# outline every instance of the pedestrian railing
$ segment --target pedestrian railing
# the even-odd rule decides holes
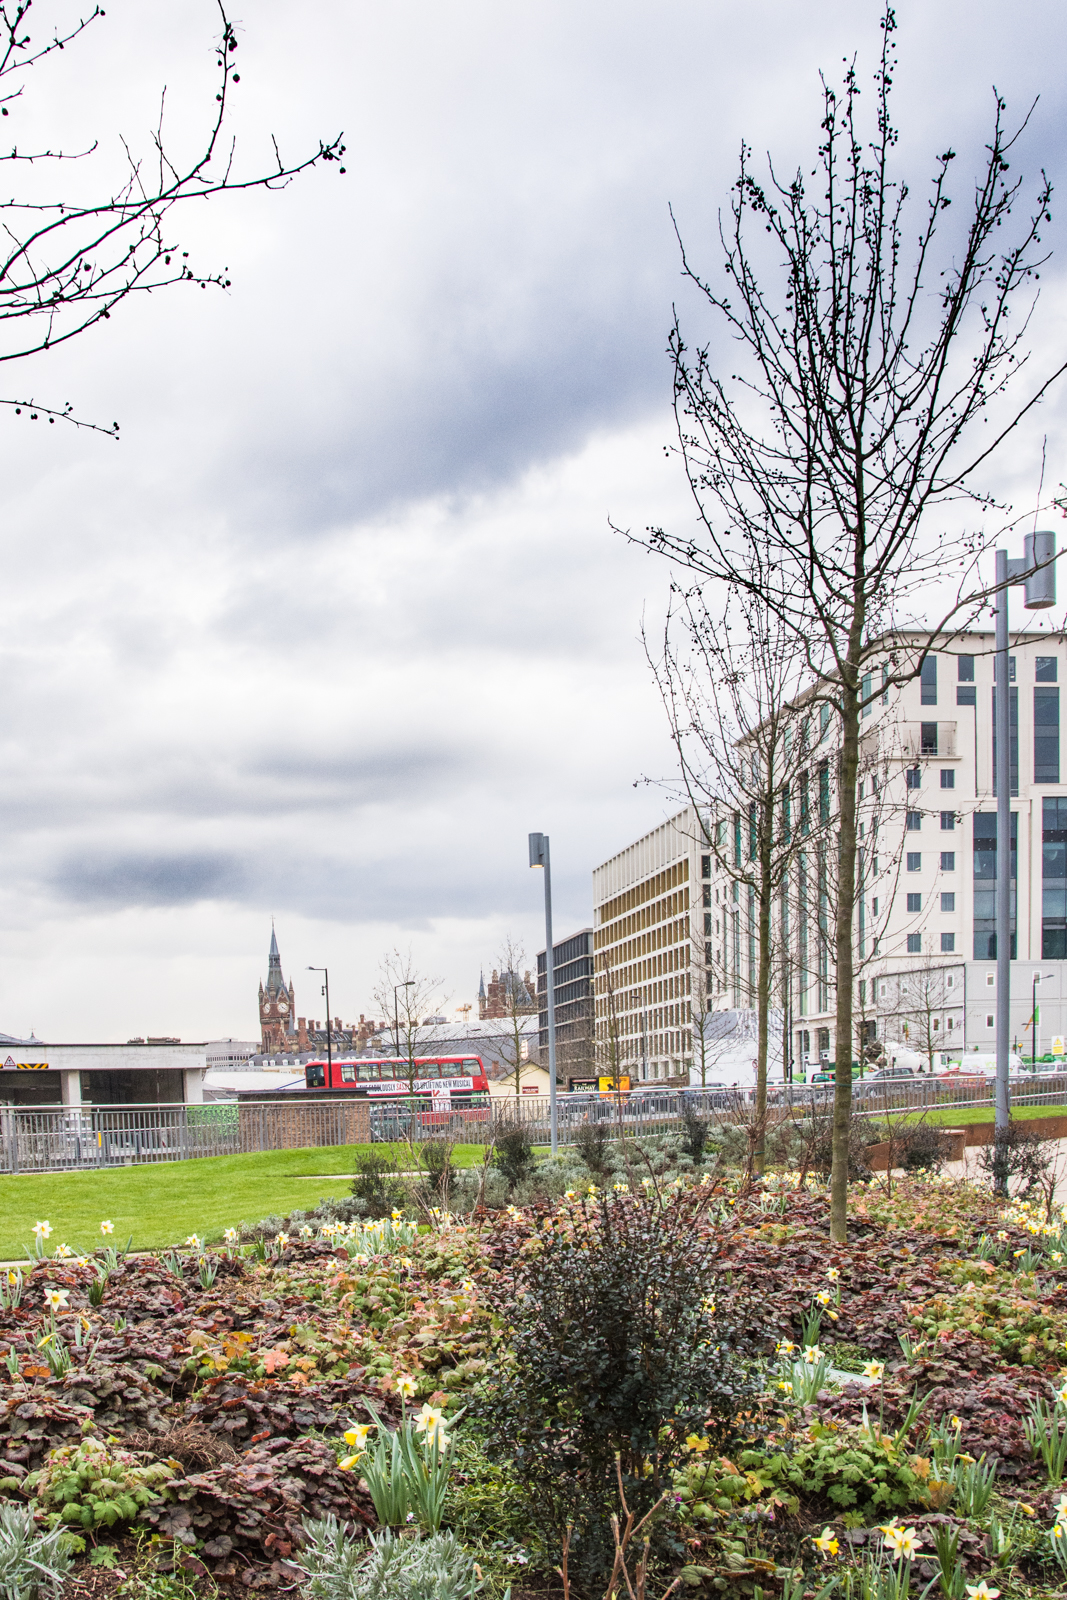
[[[446,1110],[437,1102],[375,1104],[354,1097],[315,1100],[280,1094],[263,1100],[234,1103],[88,1106],[37,1109],[0,1106],[0,1172],[10,1174],[137,1165],[287,1148],[308,1148],[411,1139],[446,1138],[454,1142],[486,1144],[510,1126],[521,1125],[535,1144],[550,1143],[549,1097],[496,1098],[486,1104]],[[601,1125],[609,1137],[650,1135],[678,1130],[693,1112],[716,1125],[733,1124],[753,1128],[758,1115],[753,1088],[657,1089],[648,1087],[626,1094],[558,1094],[557,1135],[559,1144],[571,1145],[585,1126]],[[874,1121],[891,1113],[964,1110],[993,1106],[992,1081],[917,1077],[905,1080],[857,1080],[853,1086],[853,1111]],[[773,1085],[768,1092],[767,1123],[830,1116],[834,1085]],[[1012,1106],[1067,1106],[1067,1073],[1053,1077],[1016,1076],[1009,1085]]]

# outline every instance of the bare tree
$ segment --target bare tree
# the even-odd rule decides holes
[[[241,73],[236,69],[237,34],[221,0],[216,0],[222,33],[215,47],[217,70],[214,99],[194,155],[182,160],[166,142],[164,130],[165,90],[148,156],[139,155],[122,139],[122,173],[106,180],[96,196],[84,200],[72,192],[43,200],[37,187],[0,202],[3,238],[0,255],[0,362],[17,362],[72,340],[106,319],[129,296],[179,284],[229,287],[226,271],[199,272],[169,230],[170,212],[182,202],[232,192],[283,187],[297,174],[323,162],[342,162],[345,146],[337,137],[291,163],[284,160],[275,141],[268,165],[244,174],[237,168],[234,143],[223,129]],[[29,31],[38,18],[35,0],[0,4],[0,116],[14,118],[12,147],[0,157],[14,172],[72,163],[99,164],[104,154],[96,139],[79,152],[29,148],[17,138],[17,117],[25,91],[39,84],[42,65],[69,47],[106,15],[101,7],[66,28],[51,28],[42,15],[38,44]],[[0,398],[0,403],[32,418],[62,419],[117,435],[118,422],[107,428],[76,418],[71,406],[42,405],[30,399]]]
[[[1008,130],[1001,98],[966,213],[953,205],[951,234],[941,244],[955,151],[941,155],[919,219],[913,222],[907,186],[892,173],[898,138],[889,110],[895,18],[886,10],[870,134],[860,126],[860,89],[854,65],[847,69],[841,95],[824,79],[818,155],[786,182],[772,167],[765,183],[753,174],[747,145],[721,234],[726,282],[720,291],[683,257],[686,275],[729,338],[729,381],[707,344],[690,353],[676,321],[672,339],[679,448],[699,511],[698,531],[647,530],[641,541],[697,574],[773,607],[803,646],[818,693],[837,715],[835,820],[838,893],[833,927],[837,1058],[830,1230],[834,1240],[845,1240],[854,988],[853,949],[861,714],[884,689],[915,677],[928,650],[971,625],[988,597],[974,571],[982,532],[927,534],[924,517],[956,499],[1003,513],[974,476],[1067,368],[1065,361],[1034,381],[1022,403],[1008,405],[1010,380],[1025,369],[1026,313],[1008,318],[1041,264],[1040,230],[1049,217],[1051,187],[1042,173],[1029,219],[1009,227],[1022,183],[1008,172],[1021,129]],[[953,586],[933,623],[926,615],[932,585]]]
[[[442,992],[442,979],[423,974],[415,967],[411,951],[401,952],[395,948],[382,957],[373,997],[386,1020],[396,1056],[406,1060],[409,1093],[415,1093],[417,1076],[416,1059],[437,1036],[440,1026],[438,1015],[448,1003]]]
[[[796,705],[806,660],[790,627],[782,620],[783,597],[775,609],[741,592],[722,615],[711,613],[699,588],[683,592],[675,586],[658,658],[648,653],[678,752],[685,793],[703,828],[700,846],[712,855],[720,872],[746,892],[756,955],[755,983],[746,984],[748,1002],[757,1013],[756,1122],[761,1131],[765,1124],[770,1011],[777,938],[773,915],[774,903],[786,890],[795,857],[813,842],[809,835],[825,830],[805,798],[811,756],[808,747],[808,708]],[[757,1170],[762,1170],[762,1135],[754,1154]]]
[[[883,977],[879,981],[886,986],[889,1005],[883,1008],[887,1041],[903,1044],[926,1059],[929,1070],[934,1071],[934,1055],[949,1048],[945,1012],[962,1004],[962,984],[958,995],[954,986],[961,971],[958,966],[940,961],[928,951],[910,969]],[[888,1036],[892,1030],[897,1039],[890,1041]]]
[[[503,1068],[502,1081],[513,1081],[516,1099],[521,1097],[521,1079],[524,1072],[528,1076],[537,1068],[537,1062],[529,1059],[529,1036],[523,1032],[523,1019],[536,1011],[536,994],[528,984],[524,965],[527,959],[525,949],[508,934],[497,960],[497,967],[503,982],[505,1015],[499,1019],[499,1031],[485,1041],[497,1052]]]

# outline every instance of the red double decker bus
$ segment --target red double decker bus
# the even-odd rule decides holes
[[[344,1091],[357,1097],[379,1101],[414,1095],[442,1109],[457,1108],[487,1103],[489,1086],[484,1064],[480,1057],[467,1055],[436,1055],[416,1058],[410,1063],[407,1058],[364,1058],[309,1061],[305,1068],[305,1085],[308,1090]]]

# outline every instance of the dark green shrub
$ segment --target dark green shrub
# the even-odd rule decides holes
[[[597,1121],[580,1125],[576,1131],[573,1143],[581,1160],[590,1172],[597,1177],[602,1178],[607,1174],[610,1139],[610,1130],[606,1122]]]
[[[908,1171],[928,1170],[939,1171],[950,1158],[952,1151],[952,1140],[936,1125],[922,1123],[905,1128],[899,1135],[894,1136],[894,1162]]]
[[[453,1142],[446,1138],[437,1138],[426,1141],[420,1148],[420,1160],[426,1171],[425,1186],[436,1200],[447,1201],[453,1171],[452,1164]]]
[[[682,1125],[680,1140],[682,1147],[694,1163],[698,1163],[702,1160],[708,1137],[709,1123],[707,1119],[699,1116],[687,1097],[683,1102],[681,1117]]]
[[[527,1127],[517,1120],[500,1124],[495,1139],[494,1167],[504,1175],[511,1190],[528,1175],[533,1164],[533,1147]]]
[[[493,1307],[509,1326],[512,1356],[490,1381],[479,1410],[492,1454],[509,1462],[528,1499],[530,1516],[548,1550],[558,1551],[565,1528],[572,1525],[571,1569],[583,1585],[601,1581],[611,1564],[609,1516],[617,1507],[614,1459],[619,1452],[629,1504],[641,1514],[671,1482],[669,1470],[691,1432],[726,1444],[741,1401],[755,1388],[744,1358],[750,1346],[749,1332],[714,1307],[716,1247],[703,1223],[707,1199],[699,1190],[686,1190],[668,1197],[609,1192],[575,1203],[536,1238],[535,1251],[519,1261],[510,1295],[502,1283]]]
[[[392,1159],[377,1149],[358,1153],[354,1162],[356,1173],[351,1186],[351,1194],[366,1207],[367,1214],[376,1217],[387,1217],[393,1209],[403,1206],[408,1197],[404,1183],[397,1174]]]

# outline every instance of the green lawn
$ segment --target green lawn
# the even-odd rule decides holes
[[[994,1107],[988,1106],[938,1110],[931,1110],[923,1120],[952,1127],[994,1122]],[[1067,1105],[1025,1106],[1012,1105],[1011,1110],[1012,1119],[1020,1121],[1056,1116],[1067,1116]]]
[[[123,1245],[132,1233],[134,1250],[179,1245],[191,1232],[210,1242],[219,1239],[225,1227],[296,1209],[312,1210],[320,1198],[345,1196],[351,1189],[348,1179],[328,1176],[353,1172],[356,1155],[363,1150],[390,1151],[387,1145],[349,1145],[225,1156],[107,1170],[0,1177],[0,1259],[18,1259],[32,1246],[34,1221],[47,1219],[53,1226],[49,1249],[62,1241],[79,1250],[90,1250],[102,1243],[99,1222],[107,1217],[116,1225],[111,1242]],[[458,1146],[453,1154],[457,1165],[474,1165],[481,1159],[481,1146]],[[400,1147],[401,1165],[408,1163],[407,1147]],[[302,1178],[323,1175],[321,1183]]]

